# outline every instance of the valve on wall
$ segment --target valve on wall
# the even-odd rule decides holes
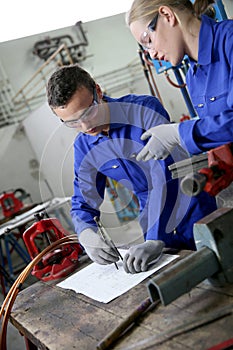
[[[65,47],[65,49],[60,51],[59,56],[60,65],[66,65],[71,63],[79,63],[87,58],[86,49],[88,45],[88,41],[84,30],[82,26],[82,22],[80,21],[75,24],[74,28],[77,33],[78,41],[74,39],[72,35],[68,34],[63,35],[54,37],[46,36],[43,40],[37,41],[34,45],[32,53],[37,56],[42,60],[47,61],[63,44]]]

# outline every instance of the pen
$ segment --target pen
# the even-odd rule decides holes
[[[99,218],[96,216],[94,219],[98,227],[102,238],[108,246],[112,248],[117,254],[122,261],[123,261],[123,258],[119,251],[115,245],[113,241],[107,232]],[[117,269],[119,269],[117,265],[117,263],[114,263]]]

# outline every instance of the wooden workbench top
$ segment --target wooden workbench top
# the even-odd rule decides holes
[[[98,342],[102,339],[135,309],[148,295],[146,285],[147,279],[126,293],[107,304],[100,303],[80,294],[57,287],[54,283],[47,283],[40,281],[21,291],[16,299],[11,316],[11,323],[34,344],[40,349],[58,350],[95,350]],[[189,293],[182,296],[168,306],[159,306],[148,311],[137,324],[109,348],[114,350],[139,349],[155,349],[155,343],[157,350],[182,350],[187,349],[204,350],[220,342],[233,337],[233,317],[232,313],[233,297],[233,285],[222,288],[213,288],[208,281],[204,281]],[[183,327],[189,324],[194,325],[196,321],[197,327],[184,331]],[[216,317],[223,309],[224,315]],[[218,319],[213,321],[212,316]],[[167,338],[173,334],[172,339]],[[209,317],[212,321],[206,321]],[[197,323],[205,323],[200,325]]]

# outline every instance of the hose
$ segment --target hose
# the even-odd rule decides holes
[[[167,71],[164,72],[166,78],[170,84],[174,87],[178,88],[182,88],[186,87],[186,83],[182,84],[180,84],[180,85],[173,82],[169,76],[169,73],[168,75]]]

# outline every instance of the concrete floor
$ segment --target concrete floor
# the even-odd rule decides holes
[[[24,341],[24,337],[19,333],[17,329],[10,324],[8,325],[7,340],[7,350],[25,350],[26,348],[25,342]]]

